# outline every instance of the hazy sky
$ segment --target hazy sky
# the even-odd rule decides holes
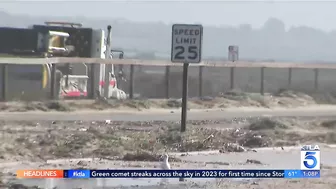
[[[250,1],[252,0],[242,1],[238,0],[232,1],[221,0],[213,1],[202,1],[198,0],[194,1],[187,0],[183,1],[172,0],[168,1],[158,0],[149,0],[147,1],[135,0],[85,1],[78,1],[74,0],[70,1],[55,1],[47,0],[31,1],[23,0],[19,1],[11,0],[0,0],[0,9],[10,13],[35,15],[33,16],[47,15],[51,14],[55,16],[78,16],[95,17],[118,18],[124,18],[135,21],[162,21],[166,23],[201,23],[205,25],[236,25],[248,23],[255,27],[259,27],[270,17],[275,17],[283,20],[287,28],[294,25],[303,25],[310,26],[328,31],[336,28],[336,1],[290,1],[286,0],[262,1]]]

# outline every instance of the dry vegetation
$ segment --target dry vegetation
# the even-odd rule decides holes
[[[210,97],[196,98],[192,98],[188,100],[188,104],[189,108],[194,109],[228,108],[233,107],[261,107],[265,108],[278,107],[284,107],[288,108],[327,103],[334,104],[336,101],[331,95],[317,95],[317,94],[310,96],[303,93],[285,90],[281,90],[276,93],[261,95],[257,93],[246,93],[239,90],[233,90],[224,93],[220,93],[214,98]],[[53,101],[31,102],[22,102],[16,101],[12,102],[0,103],[0,111],[9,112],[44,111],[42,112],[55,111],[67,111],[90,110],[112,110],[125,109],[142,110],[154,108],[173,109],[181,107],[181,99],[142,99],[114,100],[65,100]]]
[[[135,161],[159,161],[161,154],[165,152],[183,152],[205,150],[218,150],[223,153],[247,151],[257,147],[264,147],[292,145],[308,142],[331,143],[336,143],[335,120],[327,119],[323,120],[286,118],[279,119],[267,118],[251,118],[247,119],[222,120],[218,121],[207,120],[201,121],[189,121],[187,132],[182,134],[179,131],[179,122],[162,121],[140,122],[113,122],[97,121],[93,122],[71,121],[42,122],[12,121],[1,121],[0,162],[21,161],[44,162],[48,159],[61,158],[71,158],[94,157],[112,160]],[[211,184],[212,188],[267,188],[277,189],[284,186],[288,188],[314,188],[318,186],[332,189],[335,185],[334,181],[323,182],[319,180],[300,181],[276,180],[270,180],[266,182],[257,182],[239,183],[228,181],[224,179],[218,179],[215,184]],[[176,186],[176,188],[203,188],[204,186],[189,183],[191,186]],[[15,186],[3,185],[4,188],[18,188],[29,189],[25,186]],[[335,174],[333,169],[327,167],[331,174]],[[172,161],[180,162],[180,158],[173,158]],[[82,167],[86,166],[77,164]]]
[[[36,161],[57,158],[105,157],[117,159],[149,161],[157,161],[159,157],[157,154],[161,154],[165,152],[184,152],[206,150],[220,150],[221,152],[236,151],[244,151],[252,148],[278,146],[295,145],[307,142],[336,143],[336,133],[334,129],[336,122],[332,120],[319,121],[313,120],[304,120],[298,121],[294,119],[288,119],[253,118],[249,119],[244,119],[228,121],[189,121],[187,132],[182,134],[179,131],[179,122],[158,121],[144,122],[116,122],[106,123],[102,121],[93,122],[71,121],[63,122],[59,121],[53,122],[1,122],[1,130],[0,159],[5,160],[27,160]]]

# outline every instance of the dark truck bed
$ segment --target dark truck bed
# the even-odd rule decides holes
[[[0,53],[17,54],[29,54],[38,53],[38,31],[30,29],[20,28],[19,28],[0,27]]]

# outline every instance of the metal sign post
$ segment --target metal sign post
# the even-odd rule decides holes
[[[200,63],[201,61],[202,48],[203,26],[201,25],[177,24],[172,25],[172,34],[171,57],[171,61],[175,63],[183,63],[183,86],[182,101],[181,124],[181,132],[185,132],[186,130],[187,109],[188,87],[188,71],[189,63]]]

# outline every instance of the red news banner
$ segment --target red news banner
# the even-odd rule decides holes
[[[64,178],[64,171],[62,170],[18,170],[17,173],[17,178]]]

